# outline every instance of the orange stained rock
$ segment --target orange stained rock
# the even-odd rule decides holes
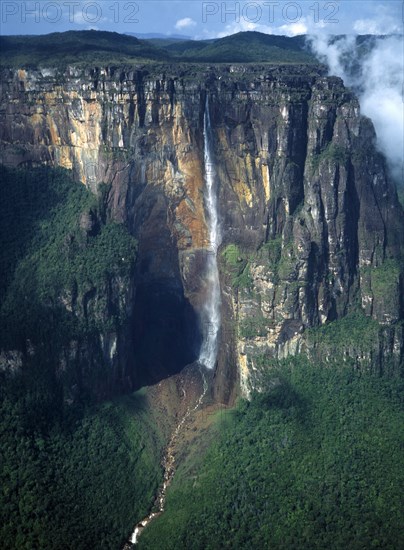
[[[192,246],[196,248],[207,246],[208,240],[208,234],[205,216],[203,198],[204,179],[201,160],[196,153],[188,153],[179,160],[179,168],[185,176],[185,183],[184,185],[186,196],[179,204],[176,210],[176,217],[188,230],[191,234],[192,238]],[[179,248],[185,248],[186,244],[183,239],[179,239]],[[191,199],[191,205],[185,198]]]

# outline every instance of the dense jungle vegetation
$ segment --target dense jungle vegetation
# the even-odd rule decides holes
[[[146,529],[140,539],[140,548],[176,549],[181,548],[204,549],[232,548],[325,549],[399,548],[404,539],[402,450],[404,442],[404,420],[402,408],[403,382],[401,378],[384,378],[365,371],[353,370],[351,366],[331,366],[312,365],[300,357],[271,366],[263,381],[263,393],[253,393],[251,402],[240,401],[235,411],[223,411],[216,424],[216,439],[205,455],[194,450],[178,470],[168,494],[166,512]]]
[[[14,350],[2,355],[2,363],[9,367],[0,372],[0,540],[3,549],[118,548],[130,532],[136,519],[145,516],[161,478],[160,461],[162,442],[153,417],[142,393],[97,405],[97,380],[93,380],[96,391],[92,394],[81,384],[83,375],[79,367],[79,359],[63,360],[63,352],[72,341],[99,340],[99,333],[117,329],[123,321],[121,309],[95,297],[107,294],[105,288],[114,281],[125,281],[131,273],[136,256],[136,242],[124,225],[107,220],[103,212],[102,193],[98,199],[81,184],[73,181],[68,171],[43,167],[26,170],[15,170],[0,166],[1,201],[0,206],[0,349]],[[101,356],[93,365],[93,377],[105,379],[110,369]],[[82,310],[83,299],[88,293],[95,305]]]

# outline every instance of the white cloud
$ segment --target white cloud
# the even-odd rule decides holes
[[[311,40],[312,47],[322,61],[328,64],[330,73],[341,77],[347,86],[351,86],[358,92],[362,113],[372,119],[376,130],[379,148],[386,156],[392,175],[399,183],[402,179],[404,164],[404,105],[402,97],[404,68],[403,55],[403,37],[392,36],[385,38],[376,39],[374,46],[363,58],[359,58],[354,37],[345,37],[331,43],[329,38],[325,37],[313,36]],[[360,69],[350,70],[349,66],[356,67],[359,62]]]
[[[82,25],[86,27],[86,30],[99,30],[96,24],[101,23],[109,22],[110,21],[107,17],[103,16],[101,8],[94,3],[94,7],[90,4],[84,9],[72,5],[68,5],[69,9],[65,13],[66,18],[77,25]]]
[[[306,34],[308,30],[308,26],[306,24],[305,17],[301,21],[294,23],[286,24],[276,28],[276,34],[282,34],[290,37],[299,35]]]
[[[175,27],[178,30],[182,30],[187,28],[191,28],[196,26],[196,22],[192,19],[190,17],[187,17],[180,19],[176,22]]]
[[[73,19],[74,23],[78,25],[88,25],[88,20],[84,18],[83,13],[81,10],[76,12],[75,12],[72,19]]]
[[[308,40],[313,50],[322,62],[328,65],[330,73],[344,78],[347,85],[351,85],[355,84],[351,80],[347,81],[347,76],[342,64],[342,59],[346,58],[355,48],[355,44],[356,40],[354,36],[347,36],[333,43],[329,41],[331,36],[323,34],[317,34],[308,36]]]
[[[380,35],[387,34],[400,33],[402,30],[392,17],[386,17],[379,19],[360,19],[355,21],[353,25],[354,31],[359,34],[373,34]]]
[[[379,4],[373,9],[372,17],[365,18],[354,21],[353,26],[354,31],[359,34],[376,34],[380,35],[387,34],[402,33],[403,28],[401,20],[400,22],[401,17],[397,17],[398,13],[393,15],[391,3],[387,2],[387,5]]]

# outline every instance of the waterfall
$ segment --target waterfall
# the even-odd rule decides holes
[[[208,99],[207,95],[205,105],[203,135],[204,141],[205,198],[205,208],[207,217],[209,242],[206,265],[206,272],[205,279],[207,295],[202,311],[201,320],[202,318],[203,341],[199,358],[199,363],[209,369],[214,369],[217,355],[218,339],[221,321],[221,314],[220,285],[217,261],[217,250],[221,242],[220,227],[218,218],[217,195],[217,178],[213,161],[212,142],[212,134]]]
[[[203,133],[204,139],[205,207],[208,226],[208,233],[209,243],[204,278],[206,289],[206,298],[201,314],[203,338],[199,359],[199,365],[213,370],[216,362],[218,341],[221,320],[220,312],[221,308],[219,274],[217,262],[217,250],[221,241],[217,204],[217,179],[214,167],[212,148],[212,134],[209,110],[208,98],[206,98]],[[155,504],[158,511],[153,511],[136,525],[128,542],[124,546],[123,550],[128,550],[137,544],[143,529],[164,512],[166,499],[166,493],[175,472],[175,448],[179,435],[187,420],[202,404],[208,389],[208,383],[203,369],[199,368],[203,383],[203,389],[194,406],[190,405],[172,434],[164,454],[163,462],[164,468],[164,481],[158,492]]]

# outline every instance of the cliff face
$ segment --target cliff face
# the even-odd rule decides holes
[[[0,140],[2,163],[14,166],[46,163],[72,169],[77,178],[97,193],[101,182],[106,184],[103,194],[109,218],[126,223],[140,244],[132,291],[128,300],[132,323],[127,332],[126,354],[139,382],[156,379],[195,359],[200,341],[197,315],[205,294],[200,275],[206,258],[208,238],[204,206],[203,122],[206,94],[209,100],[219,183],[219,203],[223,240],[219,254],[222,291],[222,333],[214,390],[218,399],[230,400],[239,380],[243,393],[248,394],[262,357],[277,359],[302,351],[311,354],[333,354],[333,348],[315,338],[311,329],[350,315],[365,315],[378,324],[374,342],[364,350],[358,342],[342,343],[342,354],[356,362],[369,358],[377,368],[399,368],[404,356],[403,319],[403,278],[398,261],[403,250],[403,215],[395,192],[386,178],[384,160],[375,150],[375,136],[371,122],[360,115],[358,102],[338,78],[326,77],[321,69],[298,67],[189,67],[151,66],[147,69],[110,68],[85,71],[71,68],[64,76],[53,71],[6,71],[1,75]]]

